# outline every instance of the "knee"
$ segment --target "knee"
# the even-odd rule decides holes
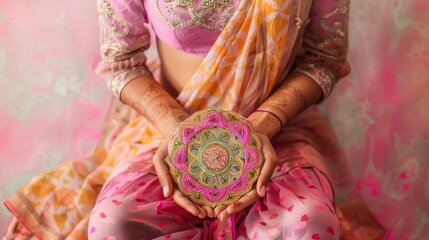
[[[113,197],[109,197],[100,201],[95,205],[88,222],[88,240],[123,239],[152,239],[163,235],[162,229],[154,223],[159,222],[159,219],[154,219],[157,210],[149,209],[157,203],[151,203],[148,205],[140,199],[135,200],[135,199],[127,197],[122,198],[120,201]]]
[[[328,240],[339,239],[341,231],[339,221],[332,209],[327,206],[316,205],[311,207],[298,204],[296,204],[286,209],[277,209],[277,211],[268,211],[260,212],[253,216],[253,219],[247,218],[246,220],[247,238],[268,239],[286,239],[290,240],[307,239],[324,239]]]
[[[282,226],[284,232],[289,233],[285,235],[291,236],[290,240],[291,239],[339,239],[340,237],[341,230],[339,221],[333,209],[327,206],[313,206],[313,207],[297,210],[297,212],[293,214],[292,221],[285,222],[284,226]]]
[[[125,208],[125,204],[121,203],[114,199],[106,198],[95,205],[91,214],[89,218],[88,227],[88,239],[98,239],[96,240],[104,239],[108,239],[111,237],[117,236],[118,233],[113,231],[119,230],[118,229],[126,224],[127,209]]]
[[[111,198],[107,198],[96,204],[89,219],[88,226],[88,240],[129,239],[148,239],[153,238],[150,236],[158,236],[161,234],[157,231],[154,231],[148,227],[144,219],[148,219],[144,211],[139,211],[131,202],[127,202],[125,198],[120,201]],[[138,207],[144,206],[142,205]]]

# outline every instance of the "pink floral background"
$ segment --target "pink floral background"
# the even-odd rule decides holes
[[[353,68],[352,73],[338,85],[331,98],[321,108],[335,129],[347,155],[354,177],[354,190],[348,197],[358,196],[362,197],[373,215],[387,230],[387,239],[429,239],[429,25],[429,0],[354,0],[352,4],[350,50],[349,58]],[[98,61],[98,35],[95,1],[33,0],[16,0],[0,2],[0,196],[2,201],[36,175],[67,160],[82,157],[90,153],[100,135],[101,125],[109,103],[110,95],[93,73],[94,64]],[[0,232],[4,231],[10,217],[3,205],[0,209]]]

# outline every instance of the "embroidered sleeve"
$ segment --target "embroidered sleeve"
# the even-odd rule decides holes
[[[150,45],[150,38],[148,29],[144,25],[147,21],[143,1],[137,0],[97,0],[97,7],[99,16],[100,36],[100,51],[102,59],[99,63],[95,71],[105,82],[114,96],[119,97],[124,86],[132,80],[138,77],[145,76],[153,77],[145,65],[146,59],[144,52]]]
[[[309,22],[305,30],[303,40],[303,47],[306,53],[297,58],[296,64],[297,66],[296,70],[309,76],[317,82],[322,89],[325,99],[328,97],[338,80],[347,75],[350,71],[350,66],[346,60],[348,49],[348,24],[350,4],[350,0],[314,0],[310,11]]]

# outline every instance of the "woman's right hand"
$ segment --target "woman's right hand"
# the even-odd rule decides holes
[[[166,137],[155,154],[153,160],[154,165],[160,182],[163,189],[163,193],[166,198],[171,196],[176,203],[190,213],[201,218],[214,217],[214,210],[207,206],[202,206],[197,205],[190,201],[188,197],[181,192],[174,184],[171,177],[168,164],[165,161],[168,155],[168,142],[170,138]]]
[[[252,205],[261,197],[265,197],[266,192],[266,188],[278,163],[278,159],[275,151],[269,139],[266,135],[262,133],[256,132],[256,135],[261,143],[261,148],[264,161],[261,171],[255,184],[252,190],[239,199],[238,201],[228,206],[224,205],[219,206],[214,209],[216,216],[221,220],[225,219],[230,216]]]

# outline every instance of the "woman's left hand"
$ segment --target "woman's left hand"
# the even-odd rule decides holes
[[[163,194],[166,198],[171,196],[176,203],[190,213],[201,218],[214,217],[214,210],[207,206],[200,206],[190,201],[188,197],[183,194],[178,188],[174,186],[167,163],[165,161],[168,155],[168,141],[169,137],[167,137],[162,143],[157,151],[154,156],[153,161],[160,183],[163,188]]]
[[[264,162],[258,179],[256,183],[256,187],[236,202],[228,206],[224,205],[219,206],[214,209],[215,216],[222,220],[226,219],[226,218],[235,213],[240,211],[253,204],[257,201],[259,197],[264,197],[266,193],[266,188],[276,167],[278,162],[278,158],[272,145],[269,138],[265,135],[257,132],[256,134],[261,143],[262,149],[262,153],[264,158]]]

